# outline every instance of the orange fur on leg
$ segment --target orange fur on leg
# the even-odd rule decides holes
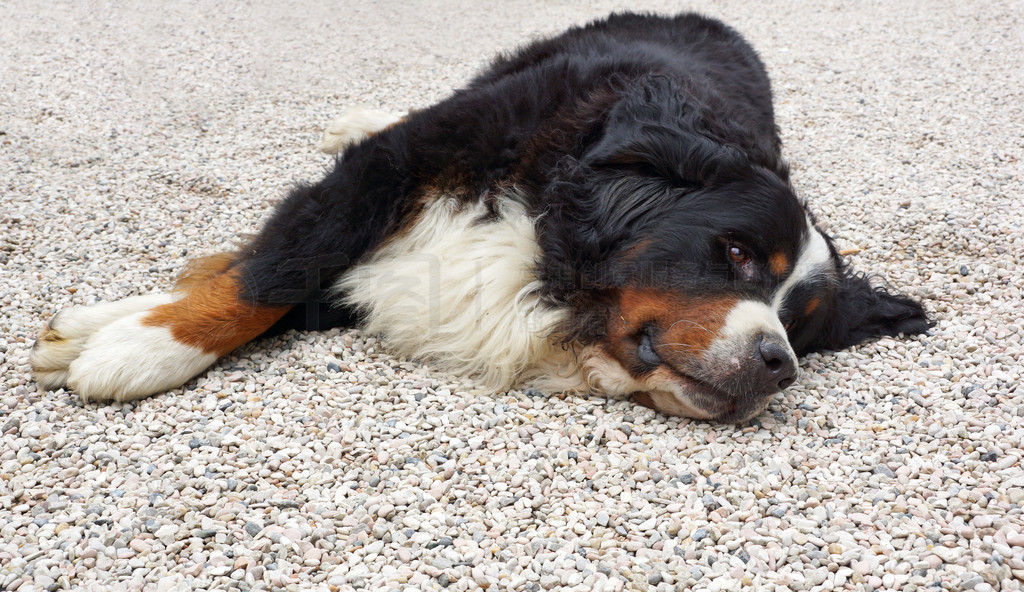
[[[238,270],[231,267],[235,257],[230,254],[220,254],[196,260],[187,268],[178,281],[177,290],[188,292],[185,296],[173,302],[153,308],[142,321],[143,325],[169,328],[176,341],[222,356],[253,339],[269,328],[289,310],[289,306],[269,307],[242,300],[241,285],[238,279]]]
[[[175,284],[175,291],[189,291],[199,285],[228,270],[237,259],[236,253],[224,252],[202,257],[189,261],[177,277]]]

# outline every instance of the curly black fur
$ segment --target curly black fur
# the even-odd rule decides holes
[[[574,311],[566,338],[585,343],[601,341],[613,291],[628,285],[647,285],[689,293],[733,294],[768,302],[784,278],[759,270],[739,274],[726,257],[724,244],[740,243],[761,261],[778,252],[795,262],[807,237],[808,211],[792,190],[775,123],[769,78],[755,51],[731,27],[694,13],[671,17],[619,14],[502,56],[464,89],[346,151],[323,181],[295,189],[240,257],[248,299],[268,305],[297,305],[271,332],[294,328],[322,328],[355,322],[354,312],[330,305],[326,291],[339,275],[414,220],[431,189],[473,200],[513,186],[535,219],[543,256],[536,273],[544,282],[548,302]],[[798,353],[840,348],[883,334],[924,332],[930,324],[920,303],[872,287],[866,279],[846,269],[829,242],[835,273],[802,283],[786,300],[791,343]]]

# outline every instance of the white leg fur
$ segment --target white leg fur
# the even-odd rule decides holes
[[[343,151],[347,147],[364,139],[370,134],[385,128],[399,121],[402,116],[379,110],[356,107],[348,110],[329,124],[322,134],[318,147],[320,151],[330,154],[337,154]]]
[[[30,358],[36,380],[43,389],[52,390],[65,386],[68,378],[68,367],[84,350],[87,340],[101,328],[123,317],[174,301],[170,293],[130,297],[114,302],[104,302],[89,306],[77,306],[62,309],[53,317],[33,348]]]
[[[213,364],[219,356],[178,342],[167,328],[147,326],[140,323],[149,313],[144,311],[121,318],[97,331],[88,341],[84,350],[69,366],[67,384],[86,401],[130,401],[177,387]]]
[[[133,297],[118,301],[64,309],[55,316],[34,347],[30,359],[37,382],[45,389],[54,389],[66,386],[72,388],[86,401],[128,401],[179,386],[214,362],[218,356],[175,341],[167,328],[146,326],[140,323],[150,309],[173,301],[175,297],[167,293]]]

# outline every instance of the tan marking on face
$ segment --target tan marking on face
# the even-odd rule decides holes
[[[269,328],[292,307],[287,306],[279,307],[269,307],[243,301],[240,294],[241,290],[237,269],[230,269],[221,273],[213,271],[218,265],[225,263],[223,259],[209,260],[209,265],[200,263],[194,272],[179,281],[179,288],[183,287],[188,291],[185,296],[176,301],[153,308],[142,321],[142,325],[168,328],[177,342],[202,349],[205,352],[224,355],[258,336]]]
[[[808,316],[812,314],[816,310],[820,304],[820,299],[816,297],[810,299],[807,303],[803,312],[804,316]]]
[[[663,290],[626,288],[620,292],[618,319],[610,319],[610,340],[620,360],[633,360],[635,344],[634,336],[647,324],[655,324],[660,331],[658,352],[667,362],[672,363],[697,359],[706,351],[719,335],[729,312],[737,302],[736,297],[695,298]]]
[[[769,255],[769,265],[772,273],[777,276],[781,276],[789,270],[790,264],[787,256],[783,252],[779,251]]]

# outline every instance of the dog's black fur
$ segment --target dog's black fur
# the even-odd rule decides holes
[[[177,386],[241,344],[261,334],[356,324],[362,314],[372,329],[406,341],[402,352],[485,377],[494,389],[534,381],[552,390],[596,390],[612,395],[628,395],[667,413],[738,422],[754,416],[796,378],[796,354],[847,347],[876,336],[923,332],[931,325],[920,303],[876,287],[847,267],[792,188],[774,120],[769,79],[756,53],[734,30],[715,20],[688,13],[672,18],[621,13],[498,59],[469,85],[436,105],[411,115],[347,148],[323,181],[294,189],[251,243],[236,253],[196,262],[176,296],[61,312],[37,343],[31,360],[43,385],[74,387],[84,398],[128,400]],[[435,325],[430,308],[406,315],[391,289],[361,278],[354,266],[415,279],[424,268],[415,257],[428,254],[449,266],[425,281],[456,273],[443,295],[420,283],[416,299],[448,305],[447,324]],[[485,268],[492,274],[486,285],[473,270]],[[471,303],[486,300],[494,310],[476,310]],[[130,314],[144,303],[157,303],[146,313]],[[399,255],[382,247],[401,244]],[[435,237],[444,228],[451,242]]]
[[[794,196],[774,119],[769,79],[758,55],[733,29],[716,20],[692,14],[668,18],[622,13],[500,58],[464,90],[349,149],[325,180],[294,190],[241,258],[247,298],[267,305],[298,305],[268,333],[291,329],[318,329],[357,322],[356,312],[332,304],[324,291],[338,276],[415,217],[426,188],[451,192],[472,200],[500,185],[515,185],[528,199],[529,212],[539,217],[538,232],[544,255],[538,270],[552,303],[573,308],[576,321],[567,334],[585,343],[603,339],[607,291],[624,282],[653,282],[693,290],[770,294],[779,278],[739,279],[715,239],[729,235],[756,254],[797,251],[796,232],[805,217],[804,205]],[[847,347],[875,336],[925,332],[930,323],[919,303],[870,286],[865,278],[850,271],[829,244],[842,282],[801,286],[793,311],[815,296],[823,300],[812,315],[787,318],[791,343],[798,353]],[[641,260],[620,261],[630,246],[656,238]]]

